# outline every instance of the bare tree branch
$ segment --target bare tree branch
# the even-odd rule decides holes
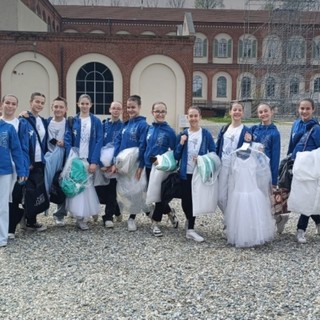
[[[185,0],[168,0],[167,3],[168,6],[172,8],[183,8],[185,3]]]
[[[195,0],[195,8],[211,9],[216,8],[224,8],[223,0]]]

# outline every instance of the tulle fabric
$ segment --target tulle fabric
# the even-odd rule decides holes
[[[235,152],[232,156],[230,166],[228,184],[228,200],[225,215],[225,221],[227,228],[227,238],[229,243],[237,247],[251,247],[257,245],[261,245],[273,239],[275,225],[271,210],[270,192],[271,178],[271,173],[268,158],[262,153],[251,150],[247,158],[240,157]]]

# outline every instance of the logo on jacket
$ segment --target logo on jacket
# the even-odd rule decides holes
[[[244,141],[247,142],[251,142],[252,138],[252,135],[248,132],[246,132],[244,136]]]

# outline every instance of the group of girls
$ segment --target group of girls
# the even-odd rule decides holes
[[[218,204],[224,216],[224,231],[230,244],[241,247],[262,244],[273,239],[274,223],[268,201],[269,197],[267,183],[263,186],[258,177],[269,177],[273,187],[277,188],[278,170],[280,155],[280,133],[272,122],[272,108],[266,104],[259,105],[257,111],[261,124],[249,128],[241,123],[245,108],[239,103],[232,103],[229,112],[231,123],[220,130],[216,146],[211,133],[200,126],[201,112],[197,106],[189,107],[187,113],[189,127],[177,135],[164,119],[168,111],[165,103],[157,102],[152,105],[152,113],[155,121],[149,126],[145,117],[141,116],[141,97],[134,95],[129,97],[126,106],[128,121],[122,122],[120,118],[123,111],[121,103],[113,102],[110,107],[111,118],[102,122],[90,112],[92,102],[89,95],[84,94],[79,97],[78,104],[80,112],[74,117],[71,125],[66,121],[67,101],[59,96],[52,104],[53,117],[46,120],[39,115],[45,105],[45,97],[40,93],[32,93],[30,101],[30,110],[25,117],[15,118],[14,113],[19,102],[14,95],[6,95],[2,101],[1,137],[1,147],[9,160],[1,163],[0,179],[6,179],[7,185],[13,185],[13,172],[17,172],[18,182],[22,183],[36,170],[44,176],[46,150],[52,154],[55,148],[64,148],[67,158],[73,146],[77,148],[79,158],[83,160],[89,175],[89,179],[83,192],[59,205],[53,215],[57,225],[64,225],[64,217],[68,212],[75,217],[77,226],[82,230],[88,230],[88,217],[97,220],[100,209],[99,199],[94,188],[93,179],[98,170],[108,175],[109,183],[100,187],[96,187],[97,192],[106,196],[105,206],[105,214],[102,218],[106,228],[114,228],[113,217],[118,221],[123,220],[117,199],[117,167],[115,163],[105,166],[100,161],[101,148],[109,143],[114,145],[114,159],[124,150],[135,147],[139,150],[137,167],[134,176],[138,182],[145,174],[148,181],[155,156],[173,149],[175,158],[179,165],[179,173],[182,187],[181,204],[186,217],[186,238],[202,243],[205,239],[195,231],[195,218],[193,214],[192,193],[192,179],[198,156],[214,152],[221,158],[222,165],[219,177]],[[0,245],[5,246],[8,238],[14,238],[15,230],[18,223],[31,230],[42,231],[47,228],[38,223],[36,216],[23,217],[23,209],[14,201],[7,205],[1,206],[0,225]],[[302,151],[301,145],[306,134],[317,122],[312,118],[315,107],[312,99],[303,99],[298,108],[300,118],[293,124],[288,153],[292,153],[293,159],[298,151]],[[167,214],[174,228],[179,225],[174,209],[167,204],[160,201],[153,207],[141,208],[151,220],[151,233],[157,237],[163,236],[160,226],[163,214]],[[297,240],[301,243],[306,242],[304,235],[308,221],[308,216],[301,215],[298,225]],[[305,150],[311,150],[318,147],[320,130],[317,125]],[[284,226],[288,219],[288,215],[280,215],[276,217],[277,228],[279,233],[283,232]],[[131,213],[127,222],[128,231],[137,231],[136,214]],[[2,203],[9,203],[10,197],[9,192],[1,197]],[[312,216],[320,233],[320,216]],[[259,170],[267,167],[267,172]],[[11,160],[15,163],[15,170]]]

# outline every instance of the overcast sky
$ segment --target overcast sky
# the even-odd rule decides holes
[[[246,1],[247,0],[224,0],[224,2],[225,8],[230,9],[244,9]],[[88,2],[88,0],[49,0],[54,4],[59,4],[64,3],[67,1],[68,4],[84,4],[84,1]],[[194,0],[185,0],[185,7],[193,8],[194,6]],[[111,0],[99,0],[99,5],[110,5]],[[127,3],[140,3],[141,0],[122,0],[122,2]],[[158,6],[165,6],[167,2],[167,0],[158,0]],[[145,4],[148,0],[144,0]]]

